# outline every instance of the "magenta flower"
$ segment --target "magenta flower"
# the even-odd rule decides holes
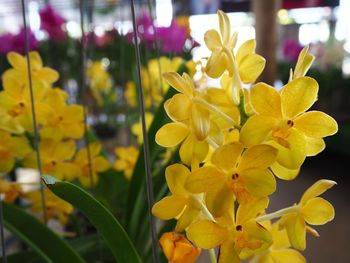
[[[283,44],[283,55],[285,59],[291,62],[296,63],[298,58],[298,56],[303,47],[299,44],[299,42],[293,39],[286,39]]]
[[[63,30],[63,26],[66,21],[62,16],[58,13],[49,5],[46,6],[46,7],[42,9],[39,13],[41,20],[41,29],[45,30],[48,34],[50,39],[57,42],[61,42],[65,40],[67,36],[66,32]]]
[[[25,53],[25,38],[24,40],[25,29],[21,28],[20,32],[18,34],[14,34],[6,33],[0,36],[0,53],[4,55],[6,55],[8,52],[13,51],[23,54]],[[30,29],[28,32],[28,38],[29,48],[30,50],[34,50],[38,49],[39,44],[34,34]]]
[[[171,27],[160,27],[156,29],[157,31],[157,36],[161,44],[161,47],[164,52],[169,53],[175,53],[177,54],[182,52],[187,38],[187,28],[180,25],[175,21],[177,20],[173,20],[170,26]]]

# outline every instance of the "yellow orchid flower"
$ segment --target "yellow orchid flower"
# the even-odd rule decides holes
[[[233,197],[237,197],[239,204],[246,203],[255,198],[265,197],[273,193],[276,188],[276,183],[273,174],[267,169],[276,160],[277,150],[269,145],[256,145],[251,147],[244,151],[244,146],[240,143],[233,143],[219,147],[216,149],[212,156],[211,161],[212,166],[204,166],[193,172],[188,178],[185,184],[186,189],[193,193],[206,193],[213,203],[215,199],[219,198],[222,202],[216,202],[217,207],[212,209],[219,211],[226,211],[230,209],[220,208],[224,205],[232,205]],[[222,214],[218,214],[214,213],[214,216],[222,216]]]
[[[129,147],[116,147],[115,149],[115,153],[117,157],[117,158],[113,166],[117,171],[123,171],[125,176],[128,180],[130,180],[139,154],[139,150],[135,147],[131,146]]]
[[[63,224],[67,224],[69,215],[73,212],[74,208],[72,205],[58,197],[45,187],[45,196],[46,212],[48,219],[56,218]],[[31,205],[30,209],[35,213],[42,215],[42,204],[41,199],[42,197],[40,191],[33,191],[25,195],[27,199],[31,200]]]
[[[232,53],[237,41],[237,33],[233,33],[231,36],[231,31],[230,22],[228,17],[222,10],[218,10],[217,14],[218,14],[220,30],[220,35],[215,29],[209,30],[205,33],[204,38],[205,43],[208,48],[212,53],[207,62],[206,68],[206,72],[210,77],[214,78],[218,78],[223,74],[225,70],[228,70],[230,75],[233,75],[234,66],[232,62],[233,61],[233,57]]]
[[[184,235],[172,232],[166,232],[160,237],[159,243],[169,263],[195,263],[201,252],[201,249],[192,245],[190,241],[186,239]]]
[[[239,96],[241,88],[241,82],[248,84],[254,82],[264,69],[265,63],[265,59],[259,55],[255,53],[256,43],[254,39],[248,40],[241,45],[234,57],[233,50],[237,41],[237,33],[231,34],[230,22],[228,16],[219,9],[218,13],[221,37],[216,30],[208,30],[205,34],[204,39],[207,46],[212,53],[207,62],[206,69],[206,73],[213,78],[218,78],[227,70],[230,77],[233,77],[233,82],[231,87],[234,93],[236,105],[239,103]]]
[[[295,248],[299,250],[304,250],[306,246],[306,232],[309,232],[317,236],[318,236],[317,232],[306,224],[315,225],[323,225],[332,220],[335,216],[334,207],[327,201],[319,196],[337,183],[335,181],[322,179],[324,180],[319,180],[306,190],[298,204],[294,206],[295,212],[284,215],[281,219],[279,223],[286,229],[290,243]]]
[[[38,52],[34,51],[29,53],[30,64],[31,66],[31,73],[33,84],[37,82],[44,82],[46,87],[51,86],[54,82],[58,80],[59,76],[58,72],[48,67],[44,67],[40,56]],[[3,75],[3,79],[12,78],[23,81],[27,86],[29,83],[28,74],[27,61],[26,56],[23,56],[15,52],[10,52],[7,54],[7,58],[10,64],[13,68],[6,70]]]
[[[14,134],[21,134],[25,131],[24,129],[17,119],[13,118],[7,111],[2,108],[0,108],[0,130],[8,132]],[[1,94],[0,96],[1,98]],[[1,101],[0,103],[1,105]]]
[[[290,248],[290,244],[289,242],[287,233],[285,229],[280,229],[279,223],[274,223],[271,227],[270,222],[267,227],[264,223],[264,227],[268,229],[272,236],[273,242],[270,248],[265,252],[255,256],[248,262],[251,263],[272,263],[270,262],[279,263],[291,262],[296,263],[306,263],[306,260],[302,254],[296,250]]]
[[[25,137],[17,136],[13,136],[9,133],[0,130],[0,173],[8,173],[14,168],[15,164],[16,158],[22,158],[31,152],[31,148],[28,141]]]
[[[313,104],[317,100],[318,85],[316,81],[309,77],[301,77],[291,81],[279,92],[272,87],[264,83],[259,83],[253,86],[250,93],[251,104],[256,114],[248,119],[241,130],[240,139],[244,144],[248,146],[263,142],[268,142],[279,150],[277,160],[280,165],[286,168],[293,170],[298,170],[307,156],[315,155],[324,149],[324,143],[322,138],[336,133],[338,128],[335,120],[325,113],[318,111],[312,111],[306,112]],[[276,175],[283,179],[288,176],[277,172]]]
[[[26,85],[19,80],[11,77],[3,77],[3,82],[4,90],[0,92],[0,106],[6,113],[12,117],[15,124],[20,126],[24,129],[31,132],[33,129],[32,111],[32,107],[30,91],[29,86]],[[35,104],[35,109],[36,117],[38,124],[43,124],[47,119],[49,108],[43,102],[44,96],[47,90],[42,82],[36,81],[38,82],[33,83],[33,92]]]
[[[271,245],[272,241],[270,233],[261,225],[255,222],[254,218],[259,213],[264,210],[267,204],[266,199],[247,205],[240,205],[237,210],[237,216],[236,220],[233,219],[233,215],[226,217],[216,218],[216,222],[208,220],[199,220],[191,224],[187,230],[187,237],[199,247],[206,249],[211,249],[220,246],[220,251],[218,261],[218,263],[240,263],[242,259],[247,259],[256,253],[260,253],[265,250]]]
[[[42,139],[39,144],[41,163],[42,169],[42,173],[51,175],[59,179],[71,180],[75,177],[78,172],[78,167],[71,162],[71,160],[74,155],[76,150],[76,146],[74,141],[65,141],[59,142],[54,140],[48,139]],[[33,151],[23,159],[23,165],[26,167],[36,169],[38,168],[37,159],[37,154]]]
[[[53,140],[59,141],[64,138],[68,138],[79,139],[83,137],[84,133],[84,124],[83,107],[79,105],[66,105],[67,94],[63,91],[59,89],[50,89],[47,93],[45,101],[49,107],[49,110],[46,124],[44,126],[40,131],[41,136],[44,138],[55,139]]]
[[[137,95],[135,83],[132,81],[128,81],[125,86],[124,97],[128,105],[128,106],[132,107],[136,107],[137,105]]]
[[[97,174],[105,171],[110,168],[110,164],[104,157],[100,155],[101,151],[101,144],[97,143],[90,143],[89,147],[91,158],[91,165],[89,162],[87,150],[88,149],[84,148],[80,149],[75,158],[74,162],[79,168],[78,172],[76,176],[84,187],[91,187],[90,168],[90,164],[91,166],[93,182],[95,185],[98,181],[98,177]]]
[[[163,198],[154,205],[152,209],[152,214],[160,219],[165,220],[169,220],[175,218],[177,219],[176,230],[181,231],[185,229],[200,215],[201,211],[205,213],[207,211],[203,204],[202,196],[193,194],[187,191],[184,187],[186,179],[190,176],[190,172],[188,168],[183,165],[179,164],[174,164],[167,167],[165,173],[167,184],[172,194]]]
[[[4,201],[6,202],[13,203],[17,198],[19,196],[23,194],[22,189],[20,185],[14,182],[10,182],[2,179],[0,179],[0,193],[3,194],[4,194]]]
[[[143,137],[142,128],[141,119],[136,123],[132,125],[131,130],[133,134],[137,137],[137,140],[140,145],[143,143]],[[151,125],[153,121],[154,115],[150,112],[146,112],[145,115],[146,129],[148,130]]]

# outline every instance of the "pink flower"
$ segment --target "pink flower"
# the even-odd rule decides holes
[[[13,51],[23,54],[25,53],[25,28],[21,28],[20,32],[17,34],[13,34],[7,33],[0,36],[0,52],[1,54],[6,55],[8,52]],[[34,34],[31,30],[28,30],[28,38],[29,48],[30,50],[34,50],[38,49],[39,44]]]
[[[62,16],[58,13],[49,5],[46,6],[46,7],[42,9],[39,13],[41,20],[41,29],[45,30],[48,34],[50,39],[54,41],[61,42],[65,40],[67,36],[66,32],[63,30],[63,26],[66,21]]]

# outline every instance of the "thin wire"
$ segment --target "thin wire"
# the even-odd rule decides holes
[[[82,34],[81,41],[82,46],[81,49],[81,83],[79,95],[80,95],[83,106],[84,129],[84,140],[86,145],[88,164],[88,170],[90,181],[90,185],[92,189],[94,185],[93,171],[92,166],[92,160],[88,137],[87,111],[86,88],[86,59],[87,61],[86,55],[85,34],[84,25],[83,2],[83,0],[79,0],[80,22],[81,30]]]
[[[37,160],[37,164],[40,178],[41,178],[40,183],[41,203],[43,211],[43,215],[44,223],[47,224],[48,218],[46,209],[45,188],[45,184],[42,178],[42,166],[40,153],[39,142],[39,135],[36,117],[35,106],[35,102],[33,88],[31,71],[31,67],[29,55],[29,51],[28,30],[26,18],[26,12],[24,0],[21,0],[22,7],[22,11],[24,30],[25,54],[26,52],[27,67],[28,73],[29,85],[31,105],[32,115],[34,134],[34,145],[36,153]]]
[[[160,95],[163,96],[163,87],[162,82],[163,84],[162,78],[162,74],[160,60],[160,48],[158,36],[158,33],[155,26],[154,22],[156,18],[156,13],[154,13],[154,8],[153,10],[151,0],[147,0],[147,2],[151,18],[152,22],[152,28],[154,32],[155,42],[156,54],[158,67],[159,79],[159,87]]]
[[[141,69],[141,63],[139,46],[138,39],[138,34],[136,24],[135,9],[134,0],[131,0],[130,4],[131,8],[132,19],[134,36],[134,42],[136,59],[137,63],[138,93],[141,114],[141,118],[143,139],[143,143],[144,159],[146,171],[146,181],[147,199],[149,216],[149,220],[151,227],[152,248],[153,262],[158,263],[159,261],[158,255],[157,238],[157,234],[156,230],[155,223],[151,210],[154,202],[152,177],[150,163],[150,159],[149,144],[146,125],[145,114],[144,102],[142,86]]]
[[[2,261],[3,263],[7,263],[6,247],[4,235],[4,224],[3,211],[3,207],[2,200],[0,200],[0,231],[1,239],[2,257]]]

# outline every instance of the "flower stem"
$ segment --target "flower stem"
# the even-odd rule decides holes
[[[210,262],[213,263],[217,263],[216,252],[215,254],[215,249],[211,248],[213,249],[209,249]]]
[[[216,222],[215,218],[213,216],[208,209],[204,204],[202,198],[201,199],[199,195],[192,195],[192,198],[195,202],[200,208],[202,212],[205,216],[208,219],[214,222]]]
[[[201,98],[193,98],[193,102],[200,104],[205,107],[212,112],[215,113],[224,119],[234,127],[237,129],[241,127],[229,116],[213,105],[212,105],[203,99]]]
[[[268,214],[261,216],[256,219],[257,222],[262,222],[270,220],[281,217],[281,216],[292,213],[298,212],[300,208],[298,205],[294,205],[283,209],[281,209],[273,213]]]

